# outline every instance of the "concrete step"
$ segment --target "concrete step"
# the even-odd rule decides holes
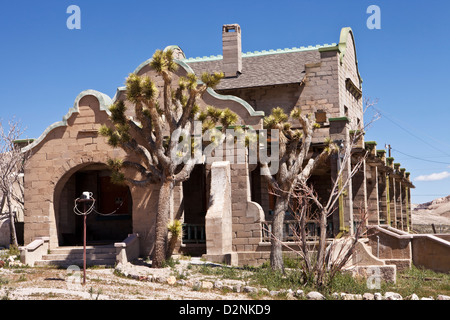
[[[73,247],[60,247],[53,249],[52,248],[48,254],[42,256],[42,260],[34,262],[36,266],[50,266],[67,267],[71,265],[76,265],[82,268],[83,264],[83,246],[75,246]],[[86,262],[87,266],[114,266],[116,262],[116,248],[112,245],[107,245],[103,246],[86,246]]]
[[[86,253],[89,254],[95,254],[106,253],[115,254],[116,250],[113,246],[87,246],[86,249]],[[81,246],[75,246],[73,247],[60,247],[53,249],[50,250],[50,254],[62,254],[83,253],[83,247]]]
[[[72,265],[75,265],[81,268],[83,267],[83,259],[66,259],[62,260],[40,260],[35,262],[35,266],[51,266],[64,267],[68,267]],[[112,267],[116,264],[116,259],[114,257],[113,259],[109,258],[110,259],[95,259],[91,260],[87,259],[86,264],[88,266],[107,266]]]
[[[81,251],[82,252],[62,253],[53,253],[42,256],[42,260],[70,260],[83,259],[83,252]],[[115,258],[115,253],[88,253],[87,251],[86,256],[87,260],[107,259],[114,258]]]

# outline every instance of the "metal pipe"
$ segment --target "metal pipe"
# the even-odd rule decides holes
[[[83,253],[83,285],[87,284],[86,283],[86,223],[87,213],[86,215],[87,210],[86,206],[86,202],[83,203],[84,211],[85,215],[84,216],[84,228]]]
[[[377,258],[379,258],[379,243],[380,245],[379,240],[379,236],[378,235],[376,236],[377,240]]]

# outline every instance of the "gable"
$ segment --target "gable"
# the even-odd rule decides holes
[[[346,78],[349,78],[360,90],[362,85],[362,79],[359,73],[357,56],[356,51],[355,41],[352,29],[350,27],[346,27],[341,30],[340,39],[338,46],[339,52],[340,63],[344,68]]]

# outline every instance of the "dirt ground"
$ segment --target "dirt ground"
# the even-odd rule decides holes
[[[211,286],[216,279],[210,276],[199,275],[191,275],[181,283],[173,283],[175,279],[174,272],[187,272],[187,262],[182,262],[174,268],[152,269],[144,265],[128,265],[121,268],[119,273],[113,268],[88,268],[86,272],[86,284],[82,286],[83,278],[83,271],[73,267],[68,269],[48,268],[30,268],[18,267],[0,268],[0,299],[7,300],[117,300],[214,300],[238,300],[251,299],[247,294],[234,292],[230,290],[220,290]],[[234,284],[231,279],[228,285],[233,286]]]

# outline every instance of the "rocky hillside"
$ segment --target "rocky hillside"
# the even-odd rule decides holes
[[[450,196],[439,198],[434,200],[430,202],[425,203],[416,205],[412,205],[413,210],[412,213],[412,220],[413,224],[425,224],[446,225],[450,225]]]

